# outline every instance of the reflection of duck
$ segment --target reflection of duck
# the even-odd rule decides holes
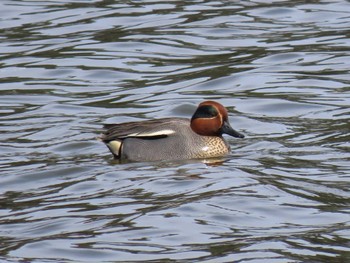
[[[132,122],[117,124],[109,124],[105,125],[106,131],[101,135],[100,139],[105,143],[116,159],[124,159],[132,161],[146,161],[171,160],[219,157],[228,154],[230,150],[229,144],[223,139],[222,134],[226,134],[243,139],[244,135],[234,130],[230,125],[228,119],[228,114],[226,108],[219,103],[212,101],[205,101],[200,104],[190,120],[183,118],[167,118],[143,121],[139,122]]]

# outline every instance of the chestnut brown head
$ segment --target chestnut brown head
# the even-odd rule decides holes
[[[205,101],[200,103],[197,109],[193,115],[191,121],[191,127],[193,131],[200,135],[205,136],[222,136],[222,134],[227,134],[231,136],[240,138],[244,138],[244,135],[234,130],[229,123],[228,118],[228,114],[226,108],[221,104],[214,101]]]

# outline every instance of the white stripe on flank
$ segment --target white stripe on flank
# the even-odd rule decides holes
[[[174,130],[166,129],[157,131],[152,132],[148,132],[138,133],[129,134],[128,137],[149,137],[158,136],[174,134],[175,132]]]

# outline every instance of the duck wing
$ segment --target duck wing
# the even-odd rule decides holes
[[[176,132],[175,127],[182,123],[188,122],[188,119],[178,118],[162,118],[164,119],[159,119],[143,121],[139,122],[132,122],[116,124],[107,124],[103,127],[107,130],[102,134],[101,138],[104,142],[108,142],[114,140],[122,140],[126,138],[133,138],[154,139],[163,138],[175,133]]]

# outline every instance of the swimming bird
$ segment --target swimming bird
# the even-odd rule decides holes
[[[230,153],[230,146],[221,135],[226,134],[239,138],[244,138],[244,135],[234,130],[231,126],[228,119],[228,113],[225,107],[219,103],[214,101],[204,101],[198,106],[191,119],[181,118],[167,118],[125,123],[104,125],[105,131],[100,137],[100,140],[104,142],[116,159],[134,161],[153,161],[172,160],[191,159],[220,157]]]

